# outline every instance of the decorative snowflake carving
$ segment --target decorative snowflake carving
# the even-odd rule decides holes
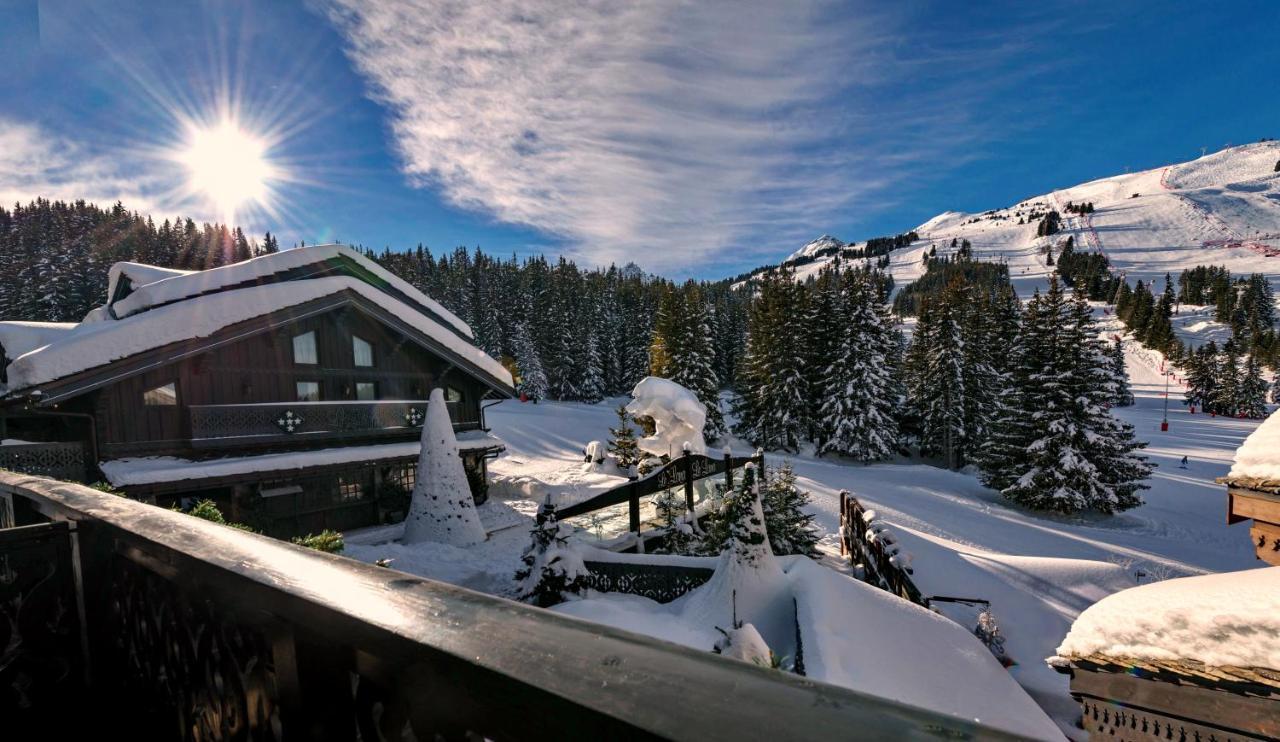
[[[424,419],[424,413],[418,408],[414,407],[410,407],[404,415],[407,425],[411,427],[416,427],[421,425]]]
[[[290,410],[286,410],[280,417],[275,420],[277,426],[286,433],[291,434],[301,427],[304,421],[303,418],[296,415]]]

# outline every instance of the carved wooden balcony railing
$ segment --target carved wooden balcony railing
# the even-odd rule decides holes
[[[1012,739],[984,726],[780,672],[249,533],[73,484],[0,471],[0,527],[0,559],[0,729],[5,739],[99,737],[121,729],[132,739],[569,739]]]
[[[77,442],[56,442],[52,443],[25,443],[0,446],[0,469],[67,480],[80,481],[85,477],[87,457],[84,444]]]
[[[345,438],[364,435],[373,436],[402,435],[421,426],[428,404],[426,400],[297,402],[253,404],[194,405],[190,407],[192,444],[198,447],[220,447],[242,445],[246,442],[265,439],[286,439]],[[478,421],[463,419],[466,414],[458,403],[446,402],[455,430],[471,430],[479,427]]]

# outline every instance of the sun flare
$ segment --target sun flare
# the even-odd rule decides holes
[[[189,185],[191,190],[210,199],[226,222],[232,222],[237,211],[251,204],[264,204],[269,194],[269,182],[273,177],[273,170],[267,158],[267,146],[262,140],[245,131],[231,121],[224,121],[211,127],[192,127],[186,148],[181,154],[180,160],[188,169]]]

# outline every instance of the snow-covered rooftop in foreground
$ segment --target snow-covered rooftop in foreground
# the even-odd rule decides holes
[[[1280,566],[1260,569],[1172,579],[1132,588],[1105,598],[1080,614],[1056,653],[1068,658],[1100,654],[1115,658],[1151,660],[1191,660],[1218,667],[1280,668]]]
[[[10,358],[7,392],[25,389],[176,342],[207,337],[230,325],[348,290],[368,299],[508,387],[513,379],[505,367],[470,342],[470,328],[425,295],[378,267],[350,248],[333,245],[295,249],[208,271],[173,276],[145,286],[114,305],[121,320],[113,320],[97,309],[92,313],[94,320],[75,325],[55,325],[47,323],[0,323],[0,337]],[[436,318],[355,277],[336,275],[228,289],[195,297],[223,286],[235,286],[258,277],[327,260],[338,255],[343,255],[376,272],[413,300],[433,310]],[[9,350],[9,342],[27,351],[21,355]]]
[[[422,447],[419,440],[378,445],[338,447],[325,449],[200,460],[191,460],[172,457],[126,458],[103,462],[99,465],[109,483],[116,487],[144,485],[247,474],[284,471],[322,466],[418,456]],[[464,451],[502,446],[502,440],[484,431],[465,431],[456,434],[459,451]]]
[[[1226,478],[1230,480],[1258,480],[1268,482],[1280,482],[1280,410],[1274,412],[1255,430],[1246,439],[1236,452],[1234,463]]]
[[[796,600],[797,617],[803,641],[807,677],[981,723],[1035,739],[1062,739],[1059,730],[976,638],[952,621],[869,585],[837,573],[805,557],[777,557],[784,570],[786,587]],[[556,605],[552,610],[706,650],[720,637],[713,626],[692,619],[685,609],[696,593],[692,593],[665,605],[635,595],[611,594]]]

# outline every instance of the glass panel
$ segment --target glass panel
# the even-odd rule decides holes
[[[462,402],[462,391],[452,387],[447,387],[445,394],[446,402]]]
[[[169,383],[144,392],[144,405],[151,406],[172,406],[177,405],[176,387],[174,383]]]
[[[318,363],[315,332],[313,331],[294,336],[293,343],[294,362],[298,364],[314,364]]]
[[[296,382],[297,401],[320,401],[320,383],[311,381]]]
[[[377,400],[376,382],[356,382],[356,398],[359,400]]]
[[[354,365],[358,367],[371,367],[374,365],[373,354],[373,349],[371,344],[360,338],[352,336]]]

